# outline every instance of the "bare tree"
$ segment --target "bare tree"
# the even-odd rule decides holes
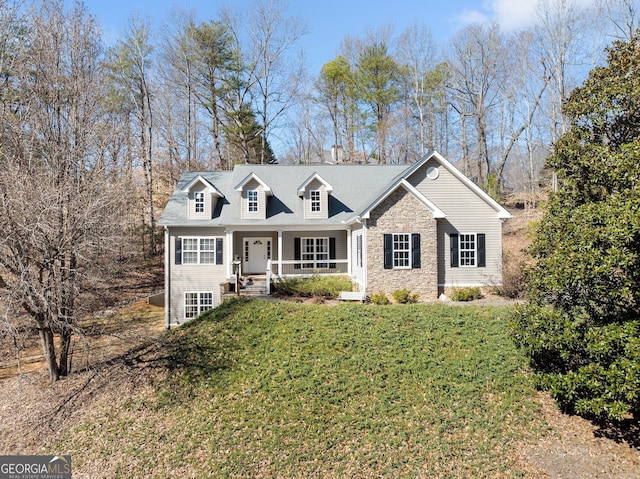
[[[496,179],[495,194],[501,194],[504,181],[504,172],[508,161],[515,147],[520,143],[523,133],[532,126],[542,98],[551,80],[551,74],[548,70],[544,60],[536,56],[532,49],[533,37],[532,33],[524,31],[512,35],[505,56],[508,60],[508,69],[510,74],[500,94],[500,100],[502,104],[502,117],[499,128],[500,132],[500,138],[499,153],[493,169]]]
[[[286,110],[299,100],[303,74],[303,66],[298,57],[292,56],[294,46],[307,31],[306,23],[301,19],[285,16],[286,3],[281,0],[264,0],[251,9],[249,19],[250,61],[256,65],[255,69],[257,90],[256,97],[260,120],[263,126],[261,157],[261,163],[265,163],[266,144],[273,129]]]
[[[445,85],[447,74],[443,64],[439,62],[438,48],[433,39],[430,29],[422,24],[415,23],[406,29],[401,35],[399,40],[398,61],[402,64],[409,95],[411,102],[411,107],[407,113],[410,118],[415,117],[416,121],[410,125],[417,129],[418,139],[418,150],[419,156],[423,156],[430,150],[437,149],[444,152],[444,143],[440,141],[440,134],[446,138],[447,123],[445,118],[447,110]]]
[[[588,54],[584,50],[584,40],[589,31],[584,8],[574,0],[540,0],[537,5],[537,12],[538,24],[536,30],[540,57],[544,60],[551,73],[550,91],[550,100],[548,106],[548,116],[551,123],[551,134],[550,143],[553,143],[568,130],[568,122],[562,113],[562,104],[576,83],[576,79],[571,77],[573,70],[582,63]]]
[[[131,111],[137,122],[139,134],[139,157],[142,163],[147,207],[147,216],[143,216],[142,231],[142,239],[148,236],[149,240],[148,256],[153,256],[157,253],[156,224],[154,196],[153,154],[154,114],[152,103],[151,80],[151,56],[154,48],[151,43],[149,23],[140,19],[132,18],[128,26],[125,38],[109,51],[107,62],[113,87],[120,92],[121,98],[131,106]],[[148,227],[145,219],[149,220]]]
[[[116,249],[122,229],[119,224],[126,195],[119,184],[110,178],[100,159],[105,148],[104,140],[109,137],[102,104],[104,93],[100,56],[99,33],[94,22],[82,5],[76,4],[69,13],[65,13],[63,1],[41,2],[39,10],[32,15],[27,36],[28,48],[15,64],[15,86],[12,109],[2,111],[3,128],[0,155],[0,277],[9,290],[9,308],[26,312],[40,336],[51,379],[56,380],[70,372],[72,359],[71,338],[80,328],[77,322],[82,313],[81,295],[87,290],[89,278],[93,281],[102,275],[101,261]]]
[[[638,16],[638,4],[637,0],[597,0],[596,3],[598,12],[600,16],[607,20],[608,27],[612,27],[614,39],[628,41],[632,40],[637,33],[640,20]]]
[[[196,46],[193,38],[189,33],[195,24],[194,15],[174,9],[168,22],[162,30],[160,41],[160,53],[158,73],[162,81],[163,90],[159,93],[157,101],[163,104],[158,109],[158,129],[163,141],[162,149],[165,153],[173,183],[177,182],[180,173],[185,169],[193,169],[197,167],[200,150],[200,139],[198,110],[195,92],[196,86],[195,76],[196,66]]]
[[[504,54],[505,50],[504,39],[496,23],[489,26],[472,25],[457,34],[453,40],[449,64],[451,75],[450,87],[451,91],[451,100],[455,110],[464,122],[465,130],[462,137],[467,138],[468,119],[472,119],[475,132],[475,144],[476,168],[472,175],[480,185],[485,186],[491,170],[490,154],[489,149],[492,112],[497,104],[498,97],[507,76],[504,63],[505,58]],[[462,145],[462,151],[469,149],[469,145]]]

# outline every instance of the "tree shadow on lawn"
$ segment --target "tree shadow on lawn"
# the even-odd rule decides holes
[[[606,421],[604,420],[592,422],[599,427],[594,432],[594,436],[600,438],[606,438],[614,441],[617,443],[624,443],[628,444],[630,448],[640,450],[640,418],[631,418],[618,421]]]
[[[164,336],[155,361],[168,372],[168,379],[165,390],[177,399],[193,396],[200,385],[205,384],[209,387],[219,383],[223,372],[230,369],[234,363],[234,356],[239,347],[238,335],[231,328],[227,329],[218,327],[220,323],[225,321],[228,317],[241,308],[245,300],[229,300],[202,316],[183,325],[178,329]]]

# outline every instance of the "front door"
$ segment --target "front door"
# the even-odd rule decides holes
[[[244,250],[245,260],[244,271],[248,274],[265,273],[267,268],[267,260],[270,259],[271,253],[271,238],[259,237],[261,238],[245,238],[244,245]]]

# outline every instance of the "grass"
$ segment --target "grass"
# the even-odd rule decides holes
[[[257,478],[262,477],[309,478],[524,477],[514,458],[517,443],[534,437],[540,425],[533,399],[534,389],[524,360],[508,338],[507,319],[511,309],[428,305],[377,306],[350,304],[332,306],[238,300],[228,302],[165,336],[157,362],[167,372],[164,381],[136,389],[131,395],[99,407],[93,416],[68,433],[57,446],[74,456],[74,468],[100,471],[99,477],[168,477]]]

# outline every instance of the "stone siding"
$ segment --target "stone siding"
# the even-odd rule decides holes
[[[432,212],[404,188],[400,187],[371,212],[370,218],[367,222],[368,229],[367,234],[367,293],[372,294],[382,292],[388,295],[391,300],[391,293],[396,290],[405,288],[420,295],[420,301],[429,301],[436,300],[438,296],[437,220],[433,218]],[[421,268],[413,269],[384,269],[384,235],[394,233],[420,233]]]

